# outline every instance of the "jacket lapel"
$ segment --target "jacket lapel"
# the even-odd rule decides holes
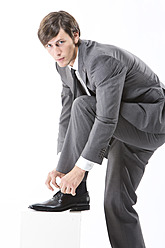
[[[70,88],[73,94],[74,94],[74,86],[73,77],[72,77],[70,69],[69,69],[67,65],[66,70],[66,81],[68,84],[68,85]]]
[[[59,67],[56,63],[57,69],[61,77],[62,82],[68,86],[70,88],[72,93],[74,93],[74,85],[72,76],[69,68],[68,67],[68,66],[61,68],[63,67]]]
[[[87,69],[84,62],[88,55],[87,50],[89,41],[85,40],[81,40],[81,43],[79,47],[78,60],[78,70],[81,78],[90,92],[92,94],[90,95],[95,95],[96,90],[95,89],[95,88],[91,83],[87,75]]]
[[[84,65],[83,54],[86,54],[86,46],[84,42],[85,41],[81,41],[81,43],[79,47],[78,60],[78,70],[81,78],[85,84],[87,84],[86,80],[87,82],[86,73],[87,75],[86,69]]]

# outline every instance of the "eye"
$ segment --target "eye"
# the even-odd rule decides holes
[[[61,40],[59,42],[58,40],[57,46],[59,46],[63,44],[64,42],[65,41]]]
[[[50,48],[51,46],[51,44],[47,44],[46,47]]]

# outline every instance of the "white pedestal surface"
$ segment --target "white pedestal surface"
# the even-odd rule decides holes
[[[80,248],[80,239],[81,217],[81,212],[68,212],[70,211],[58,213],[52,212],[40,212],[29,210],[21,213],[21,248],[76,248]]]

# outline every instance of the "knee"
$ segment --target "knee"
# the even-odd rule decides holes
[[[75,107],[79,106],[82,106],[83,102],[85,102],[85,97],[87,97],[83,95],[78,97],[73,101],[73,106],[77,106]]]
[[[88,110],[89,112],[89,109],[93,109],[94,111],[96,103],[94,102],[96,102],[95,97],[91,96],[83,95],[78,97],[74,100],[72,107],[72,111],[74,112],[78,111],[78,112],[82,111],[86,111]]]
[[[120,209],[119,203],[120,205],[121,203],[117,201],[117,197],[116,199],[114,195],[114,198],[112,194],[110,197],[105,197],[104,202],[104,208],[105,212],[107,212],[111,213],[111,214],[119,211],[120,213],[119,209]]]
[[[108,220],[109,222],[113,223],[116,219],[120,219],[121,213],[121,203],[116,201],[115,197],[111,196],[112,197],[105,198],[104,201],[104,208],[105,216]]]
[[[72,114],[82,113],[80,112],[84,111],[85,107],[84,103],[83,96],[81,96],[77,98],[73,101],[72,108]]]
[[[115,219],[117,218],[123,221],[124,222],[135,222],[136,220],[137,215],[136,212],[133,207],[134,204],[131,199],[122,194],[123,193],[118,194],[114,193],[116,194],[109,195],[109,197],[105,197],[104,204],[104,210],[106,215],[109,216],[109,219]]]

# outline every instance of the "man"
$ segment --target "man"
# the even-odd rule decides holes
[[[135,192],[143,175],[146,165],[156,149],[165,142],[165,87],[151,69],[137,57],[126,51],[111,45],[105,45],[89,40],[80,40],[80,29],[74,18],[69,14],[63,11],[49,13],[41,22],[38,32],[38,36],[41,42],[56,62],[56,68],[61,77],[63,85],[62,94],[62,110],[59,124],[58,151],[60,155],[57,167],[47,175],[46,186],[53,191],[52,184],[60,189],[51,200],[41,203],[31,205],[30,208],[41,211],[89,210],[89,196],[86,186],[87,174],[95,163],[101,164],[105,155],[108,159],[105,187],[105,200],[104,204],[107,227],[110,241],[113,248],[140,248],[145,247],[138,216],[133,207],[137,199]],[[57,176],[61,178],[60,185],[56,181]]]

